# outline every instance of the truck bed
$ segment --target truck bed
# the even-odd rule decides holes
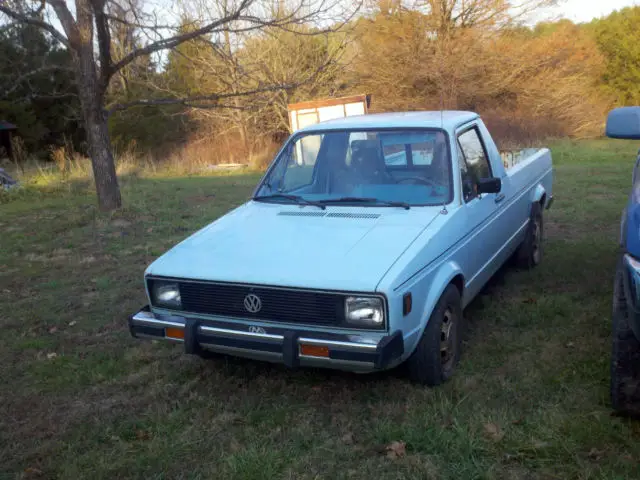
[[[525,148],[523,149],[518,149],[500,150],[500,154],[505,169],[509,169],[517,165],[527,159],[535,155],[543,149],[537,148]]]

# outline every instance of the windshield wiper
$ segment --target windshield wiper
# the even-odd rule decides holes
[[[321,200],[318,203],[325,204],[354,203],[364,203],[379,204],[388,206],[393,207],[400,207],[409,210],[411,206],[408,203],[399,201],[388,201],[375,198],[363,197],[340,197],[342,198]]]
[[[300,196],[280,193],[275,194],[263,195],[254,197],[253,200],[258,201],[267,201],[273,199],[284,199],[293,201],[300,205],[306,205],[315,206],[323,210],[327,207],[324,204],[306,199]]]

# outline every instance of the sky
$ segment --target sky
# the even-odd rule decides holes
[[[552,9],[554,14],[567,18],[575,22],[588,22],[595,18],[607,15],[613,11],[621,9],[628,6],[640,5],[640,0],[560,0],[558,6]]]
[[[538,12],[528,19],[527,24],[534,24],[539,21],[557,19],[563,17],[568,19],[576,23],[589,22],[595,18],[606,16],[615,10],[619,10],[628,6],[640,6],[640,0],[557,0],[558,4],[556,7],[548,8]],[[173,0],[148,0],[143,3],[148,6],[150,5],[158,11],[162,11],[167,12],[166,5],[173,5]],[[63,31],[55,15],[51,15],[50,21],[58,30]],[[71,1],[69,6],[73,7]]]

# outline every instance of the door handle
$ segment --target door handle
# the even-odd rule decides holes
[[[496,204],[500,203],[501,202],[505,199],[505,195],[501,193],[497,195],[494,200]]]

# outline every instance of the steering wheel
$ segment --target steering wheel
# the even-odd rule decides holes
[[[431,180],[422,177],[412,176],[413,177],[408,177],[402,178],[397,180],[396,183],[402,183],[406,181],[411,181],[425,185],[433,187],[437,187],[436,183]]]

